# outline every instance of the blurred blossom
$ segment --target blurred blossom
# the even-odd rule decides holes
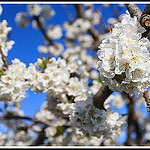
[[[64,49],[64,46],[60,43],[55,43],[54,45],[50,45],[48,48],[49,53],[54,56],[60,56],[62,53]]]
[[[47,54],[49,51],[48,52],[48,47],[44,46],[45,45],[42,45],[38,46],[38,52],[43,54]]]
[[[49,27],[48,25],[47,33],[48,37],[53,40],[56,39],[60,39],[62,36],[62,30],[60,25],[56,25],[54,26],[50,25]]]
[[[32,20],[32,27],[35,29],[40,29],[40,28],[36,20]],[[40,16],[39,21],[40,23],[43,28],[44,28],[45,24],[45,20],[41,17]]]
[[[108,18],[107,22],[109,22],[107,23],[113,25],[117,23],[119,21],[115,18]]]
[[[42,8],[41,12],[41,16],[46,19],[49,19],[55,15],[55,11],[52,9],[50,5],[42,5],[42,7],[40,8]]]
[[[27,9],[28,13],[32,16],[37,16],[41,13],[41,9],[42,10],[40,5],[36,4],[29,4],[28,6],[27,4]]]
[[[0,6],[0,15],[2,15],[3,9],[1,5]]]
[[[25,13],[21,12],[20,12],[16,14],[15,20],[17,24],[20,28],[25,28],[30,22],[27,17]]]

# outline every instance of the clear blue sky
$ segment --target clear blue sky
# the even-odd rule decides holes
[[[21,1],[20,4],[2,4],[3,9],[3,13],[0,17],[0,21],[4,20],[5,18],[8,22],[8,26],[12,27],[11,35],[10,39],[15,41],[15,43],[13,47],[9,52],[7,57],[10,63],[12,59],[17,58],[18,58],[28,66],[30,62],[31,63],[34,63],[37,59],[38,58],[42,56],[47,57],[47,55],[43,55],[39,53],[38,53],[37,49],[38,45],[40,45],[44,44],[42,35],[40,31],[32,28],[31,24],[27,27],[25,29],[21,29],[16,25],[15,20],[16,13],[20,12],[21,11],[25,12],[27,11],[26,6],[25,4],[21,4]],[[30,116],[33,117],[35,113],[35,112],[39,110],[41,105],[45,100],[46,94],[33,94],[33,92],[29,91],[27,91],[28,96],[27,97],[24,101],[22,107],[26,116]],[[69,7],[63,7],[60,3],[60,6],[57,1],[57,4],[51,4],[52,8],[55,10],[56,14],[53,18],[47,21],[46,24],[58,24],[62,25],[64,21],[68,20],[67,13],[66,15],[66,10],[71,10],[74,16],[75,15],[73,10],[74,10],[72,5],[67,6]],[[101,8],[103,17],[104,17],[105,23],[108,18],[113,16],[112,15],[110,9],[106,7],[104,8],[100,6],[102,5],[96,5],[96,8]],[[144,8],[145,4],[138,4],[142,11]],[[125,8],[121,11],[125,13],[126,9],[127,8]],[[120,141],[121,142],[126,138],[121,138]]]

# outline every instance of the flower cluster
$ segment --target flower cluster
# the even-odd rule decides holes
[[[111,109],[109,107],[105,113],[105,110],[101,110],[97,108],[94,107],[92,98],[90,95],[86,100],[82,101],[80,101],[73,106],[75,107],[72,107],[72,114],[70,115],[70,119],[72,123],[76,125],[84,134],[89,134],[93,136],[95,136],[99,138],[103,135],[104,136],[110,135],[113,129],[115,130],[119,128],[124,125],[124,121],[119,117],[118,113],[112,113]]]
[[[122,19],[121,23],[119,23],[115,24],[113,29],[112,30],[112,36],[103,40],[99,47],[98,56],[99,59],[98,64],[98,69],[99,69],[102,81],[108,84],[109,88],[114,91],[124,91],[130,94],[131,95],[135,94],[137,95],[141,93],[150,85],[149,81],[150,71],[149,72],[150,64],[150,54],[148,51],[150,44],[149,40],[146,38],[141,38],[142,34],[143,33],[139,32],[137,24],[138,24],[137,19],[136,17],[132,18],[131,18],[129,14],[125,14]]]
[[[70,39],[76,39],[76,37],[80,34],[85,32],[91,27],[91,23],[87,20],[81,19],[82,18],[78,19],[74,22],[71,24],[66,22],[65,24],[64,22],[64,28],[66,31],[66,37]]]
[[[3,101],[19,101],[26,97],[25,91],[28,89],[28,85],[25,80],[26,80],[26,70],[27,72],[26,65],[22,62],[20,62],[20,60],[16,58],[13,60],[12,61],[12,65],[9,65],[7,70],[1,75],[0,84],[0,100]]]
[[[69,76],[70,75],[66,68],[66,64],[65,60],[59,58],[56,62],[56,58],[52,57],[54,58],[52,58],[48,60],[42,59],[37,59],[39,60],[35,64],[30,64],[30,66],[28,68],[28,80],[31,90],[35,92],[36,93],[46,93],[50,91],[53,93],[55,93],[56,91],[57,94],[63,92],[63,88],[62,88],[67,82],[68,84]],[[36,66],[40,68],[44,69],[42,72],[37,69]]]
[[[30,4],[28,5],[27,6],[27,12],[20,12],[16,14],[15,20],[17,24],[20,28],[25,28],[31,21],[28,17],[28,15],[33,16],[40,16],[40,21],[42,24],[43,26],[45,22],[45,19],[49,19],[53,16],[55,15],[55,11],[52,9],[50,5],[42,5],[34,4],[36,5]],[[38,28],[37,24],[34,19],[33,21],[32,19],[32,24],[34,28]]]
[[[7,41],[9,32],[13,29],[12,28],[7,26],[8,24],[6,20],[2,20],[4,21],[0,22],[0,47],[4,55],[7,56],[8,55],[8,51],[11,49],[13,44],[14,44],[14,41]],[[3,63],[1,54],[0,56],[0,67],[2,67]]]

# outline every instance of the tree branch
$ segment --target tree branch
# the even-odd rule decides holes
[[[29,120],[34,122],[37,123],[42,124],[46,126],[50,126],[50,124],[45,122],[41,120],[35,119],[37,118],[33,118],[22,116],[17,116],[7,115],[5,116],[0,116],[0,119],[7,120],[14,119],[18,120],[19,119]]]
[[[136,16],[138,21],[140,21],[140,19],[142,12],[140,8],[135,4],[125,4],[125,5],[127,8],[131,16],[132,17]]]
[[[149,94],[147,89],[143,94],[143,96],[145,99],[147,106],[148,110],[147,108],[147,111],[150,112],[150,99]]]
[[[1,48],[0,46],[0,53],[5,66],[4,68],[7,69],[9,65],[8,59],[6,57],[3,53],[2,49]]]
[[[128,110],[128,120],[127,118],[128,127],[127,131],[128,131],[127,135],[127,139],[125,145],[130,145],[134,144],[132,142],[131,134],[132,136],[133,129],[135,129],[136,137],[136,144],[138,145],[142,145],[143,141],[142,140],[142,133],[143,133],[141,129],[140,130],[140,126],[138,122],[138,117],[137,119],[136,113],[134,107],[135,100],[133,96],[132,97],[128,96],[130,95],[124,92],[124,94],[128,97],[129,101],[128,106],[127,104]]]
[[[79,4],[74,4],[75,9],[77,17],[78,18],[85,18],[84,13],[84,12],[81,5]]]
[[[146,5],[142,14],[140,18],[140,23],[145,29],[150,30],[150,4],[146,4]]]
[[[114,92],[110,90],[107,85],[103,84],[103,85],[97,93],[93,98],[93,103],[96,108],[103,109],[105,110],[104,105],[105,100]]]
[[[81,18],[85,19],[84,12],[82,6],[79,4],[74,4],[75,9],[77,16],[77,18]],[[99,39],[99,33],[97,32],[92,28],[88,29],[89,34],[91,35],[97,45],[97,40],[100,44]],[[93,45],[94,45],[94,44],[93,43]]]
[[[143,34],[142,32],[142,39],[143,37],[147,37],[149,36],[150,24],[150,4],[146,4],[146,5],[143,12],[139,9],[141,8],[138,8],[136,4],[125,4],[125,5],[127,8],[131,16],[132,17],[136,16],[139,22],[138,26],[140,26],[144,27],[147,31],[146,30]]]
[[[40,21],[38,16],[34,16],[33,19],[36,20],[38,26],[43,35],[46,40],[47,42],[48,40],[49,45],[53,45],[53,42],[52,41],[48,36]]]
[[[40,130],[38,137],[34,140],[36,141],[31,142],[33,143],[28,146],[37,146],[43,144],[45,139],[47,138],[45,134],[45,130],[46,128],[45,126],[42,130],[41,132]]]

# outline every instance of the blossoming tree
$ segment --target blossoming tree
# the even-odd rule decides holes
[[[150,145],[150,119],[140,111],[143,106],[147,108],[147,114],[150,110],[150,101],[148,88],[150,85],[150,55],[149,51],[150,47],[149,35],[150,25],[150,5],[146,4],[143,13],[136,4],[118,4],[116,10],[113,5],[103,4],[103,7],[109,7],[114,15],[114,18],[108,18],[109,25],[105,24],[103,16],[99,8],[96,11],[93,4],[73,4],[74,9],[76,16],[72,17],[71,13],[68,10],[68,20],[61,25],[48,25],[47,27],[45,22],[55,16],[55,11],[50,4],[41,5],[39,4],[29,4],[27,7],[27,12],[17,12],[15,20],[17,25],[24,30],[31,23],[32,27],[40,31],[44,38],[44,44],[37,47],[38,52],[44,54],[49,54],[49,58],[43,57],[37,58],[36,62],[30,63],[28,67],[17,58],[8,61],[7,56],[15,42],[9,39],[8,36],[12,28],[8,24],[6,20],[0,21],[0,99],[1,103],[4,107],[1,110],[0,121],[5,130],[0,132],[0,146],[18,146],[22,145],[27,146],[36,146],[40,145],[45,146],[118,146],[118,138],[126,131],[127,135],[125,143],[120,144],[124,146],[131,145]],[[35,112],[35,117],[33,118],[26,116],[21,109],[22,102],[26,97],[26,91],[29,89],[35,93],[46,93],[46,99],[42,105],[39,112]],[[126,114],[119,113],[123,107],[127,107],[128,111]],[[123,14],[120,13],[125,6],[126,12]],[[0,13],[4,12],[1,5]],[[62,38],[64,43],[58,42]],[[66,7],[71,4],[67,4],[62,7]],[[31,121],[29,124],[25,120]]]

